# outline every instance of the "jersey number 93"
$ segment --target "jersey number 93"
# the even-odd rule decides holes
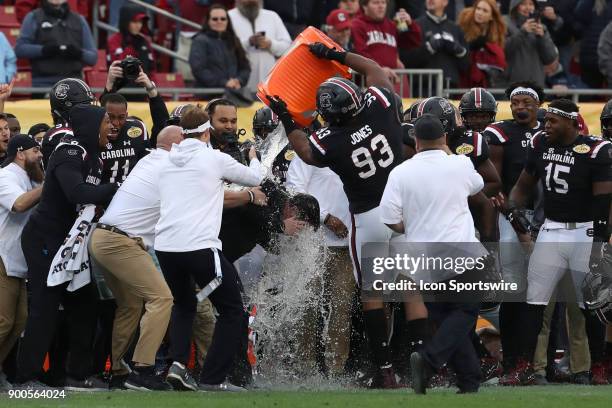
[[[376,173],[377,167],[384,168],[388,167],[394,161],[394,154],[385,136],[380,133],[371,139],[370,148],[363,146],[356,149],[352,152],[352,160],[356,167],[363,170],[358,173],[359,177],[366,179],[372,176]],[[374,156],[376,153],[377,159],[375,162]]]

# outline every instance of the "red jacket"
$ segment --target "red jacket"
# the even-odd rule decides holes
[[[108,51],[109,64],[117,60],[122,60],[129,55],[140,59],[143,64],[143,70],[148,74],[155,71],[155,61],[150,38],[147,36],[140,34],[140,35],[144,40],[143,44],[146,44],[147,49],[138,51],[131,45],[127,45],[124,49],[122,46],[122,39],[123,37],[121,33],[116,33],[109,37],[107,42],[108,48],[107,53]]]
[[[487,42],[484,47],[477,50],[472,50],[470,53],[471,64],[470,69],[462,79],[461,82],[461,86],[466,87],[481,87],[485,88],[489,86],[487,71],[496,70],[500,72],[504,71],[507,65],[505,55],[504,49],[495,43]]]
[[[414,20],[408,31],[398,34],[396,26],[394,22],[387,18],[379,22],[371,20],[370,18],[362,14],[358,14],[352,21],[351,32],[354,52],[374,60],[384,67],[397,68],[397,62],[399,58],[398,47],[409,49],[419,47],[421,43],[422,37],[420,26]]]

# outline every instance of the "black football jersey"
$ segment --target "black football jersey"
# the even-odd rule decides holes
[[[512,120],[507,120],[490,124],[482,133],[486,140],[490,145],[499,145],[503,147],[503,169],[500,175],[502,181],[504,194],[509,195],[512,188],[516,183],[524,167],[527,157],[527,153],[531,138],[538,132],[544,129],[544,122],[538,122],[537,126],[533,129],[519,124]]]
[[[138,161],[148,153],[149,141],[148,134],[145,125],[141,122],[137,120],[128,120],[124,126],[120,129],[117,139],[113,141],[109,141],[105,147],[101,149],[101,158],[103,162],[103,168],[102,183],[122,183],[127,177]]]
[[[354,120],[341,126],[324,127],[311,134],[309,139],[314,158],[319,163],[328,167],[340,177],[349,202],[349,209],[353,214],[366,212],[378,206],[382,197],[388,176],[392,169],[403,161],[403,133],[393,93],[383,88],[369,87],[363,95],[363,107]]]
[[[472,161],[475,170],[489,158],[489,154],[488,145],[485,139],[481,133],[467,130],[459,135],[456,135],[448,140],[449,147],[452,152],[458,155],[465,155]]]
[[[48,165],[49,159],[51,155],[64,137],[73,136],[72,128],[67,125],[63,124],[59,124],[54,127],[50,129],[45,133],[41,146],[41,152],[43,156],[43,167],[46,169]]]
[[[587,222],[593,220],[591,210],[592,198],[592,183],[598,181],[612,181],[612,144],[604,139],[588,136],[579,135],[570,146],[562,146],[549,143],[545,133],[540,131],[532,140],[528,153],[528,158],[525,167],[526,172],[540,179],[544,187],[544,209],[545,217],[551,220],[559,222]]]
[[[284,184],[286,180],[288,169],[292,159],[295,157],[295,153],[290,144],[287,144],[275,158],[272,164],[272,174],[276,180],[274,180],[280,183],[280,184]]]

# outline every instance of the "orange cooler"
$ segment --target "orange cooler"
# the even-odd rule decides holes
[[[278,95],[287,103],[288,109],[297,123],[305,127],[309,126],[316,115],[316,94],[318,86],[329,77],[336,76],[351,77],[348,67],[337,62],[318,58],[309,51],[308,45],[319,41],[330,47],[342,48],[322,32],[314,27],[310,26],[299,35],[288,50],[277,62],[264,81],[259,84],[257,96],[264,104],[269,105],[265,95]]]

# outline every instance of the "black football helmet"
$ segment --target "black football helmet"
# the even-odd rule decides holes
[[[462,96],[459,105],[459,112],[464,123],[467,129],[480,132],[484,130],[487,125],[495,121],[497,110],[497,103],[495,98],[490,92],[483,88],[473,88]],[[479,114],[480,113],[484,113],[489,115],[482,118],[478,118],[482,115],[471,115],[474,114]]]
[[[176,106],[172,111],[169,116],[169,118],[166,122],[166,126],[174,125],[179,126],[182,115],[192,108],[196,107],[196,105],[192,104],[182,104],[177,106]]]
[[[415,120],[424,114],[428,113],[438,117],[442,124],[446,133],[450,135],[455,130],[457,123],[455,116],[456,114],[455,109],[447,99],[440,97],[430,97],[419,102],[415,109]]]
[[[51,91],[50,96],[51,113],[55,123],[69,123],[69,113],[72,107],[81,104],[91,104],[94,100],[93,94],[89,86],[82,80],[74,78],[67,78],[59,81],[54,85]]]
[[[601,125],[602,137],[609,140],[612,140],[612,98],[606,104],[603,109],[600,117]]]
[[[279,122],[278,116],[272,112],[272,110],[268,107],[264,107],[257,110],[253,118],[253,132],[255,136],[260,138],[265,139],[269,133],[273,131],[278,126]]]
[[[406,111],[404,111],[403,118],[404,122],[408,123],[412,123],[416,120],[417,116],[416,114],[418,106],[422,100],[417,100],[410,105]]]
[[[586,276],[582,284],[582,291],[586,308],[596,315],[604,324],[612,324],[612,283],[606,278],[604,274],[595,272],[589,272]]]
[[[317,109],[322,118],[328,123],[332,125],[339,125],[349,120],[355,116],[361,111],[362,105],[362,91],[356,84],[349,80],[337,77],[332,77],[321,83],[317,91]]]

